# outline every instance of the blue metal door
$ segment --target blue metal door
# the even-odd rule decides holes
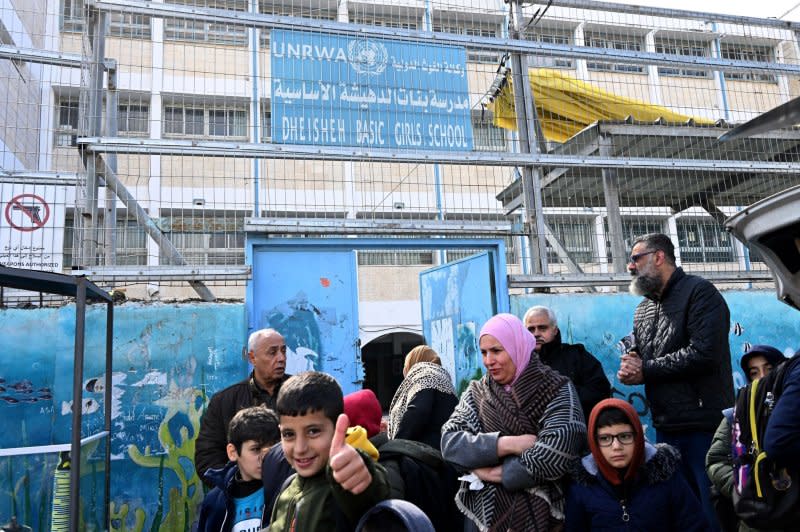
[[[276,247],[255,245],[252,249],[253,277],[248,288],[249,310],[248,323],[249,333],[257,329],[271,327],[283,334],[287,344],[287,373],[295,374],[305,370],[325,371],[335,377],[342,387],[345,394],[360,389],[363,376],[358,337],[358,289],[355,251],[348,249]]]
[[[494,314],[507,308],[502,299],[508,296],[497,293],[491,252],[484,252],[476,255],[427,270],[420,273],[420,292],[423,333],[427,343],[439,354],[443,365],[454,379],[454,383],[459,394],[465,389],[469,381],[482,375],[483,369],[477,338],[480,327]]]

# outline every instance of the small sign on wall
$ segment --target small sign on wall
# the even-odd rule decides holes
[[[66,190],[65,186],[14,184],[0,183],[0,264],[10,267],[59,272],[63,269],[63,249],[64,237]]]

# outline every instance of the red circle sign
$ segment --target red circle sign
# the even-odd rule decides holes
[[[5,210],[5,219],[11,227],[19,231],[26,232],[31,232],[43,228],[49,219],[50,213],[50,208],[46,201],[38,195],[32,194],[20,194],[11,199],[7,204]]]

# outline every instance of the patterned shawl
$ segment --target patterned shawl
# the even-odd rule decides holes
[[[429,362],[418,362],[411,367],[395,394],[391,402],[388,429],[388,437],[393,440],[399,429],[400,423],[407,410],[408,405],[416,394],[423,390],[430,389],[457,396],[449,374],[441,365]]]
[[[540,429],[538,423],[550,403],[568,380],[542,363],[534,354],[517,381],[508,393],[487,375],[480,381],[471,383],[471,390],[482,428],[481,432],[498,432],[502,435],[538,434]],[[558,522],[551,518],[551,505],[560,502],[552,500],[561,495],[540,489],[525,490],[510,492],[504,489],[502,484],[486,483],[483,489],[476,491],[460,489],[457,502],[466,513],[483,522],[489,530],[516,531],[546,531]]]

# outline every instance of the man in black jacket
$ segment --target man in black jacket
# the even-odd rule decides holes
[[[604,372],[600,362],[580,344],[569,344],[563,343],[555,314],[550,308],[543,306],[535,306],[528,309],[523,320],[526,327],[536,338],[536,344],[535,351],[544,363],[561,374],[569,378],[576,388],[586,422],[593,407],[601,400],[610,397],[610,383]]]
[[[202,480],[206,470],[221,468],[229,461],[226,452],[227,438],[227,428],[234,415],[240,410],[246,407],[261,405],[274,409],[277,395],[281,385],[290,375],[285,374],[286,362],[286,344],[282,335],[273,329],[262,329],[251,333],[248,342],[248,358],[254,369],[247,378],[220,391],[213,395],[201,420],[200,430],[195,445],[195,469]]]
[[[714,529],[718,529],[709,497],[710,483],[703,467],[704,459],[722,415],[720,411],[733,405],[734,398],[729,344],[730,314],[726,303],[717,289],[709,282],[699,277],[685,274],[675,263],[674,247],[668,236],[661,234],[648,234],[635,240],[627,269],[633,277],[630,289],[633,294],[645,296],[634,313],[634,333],[637,348],[622,357],[618,378],[624,384],[644,384],[658,441],[671,444],[680,450],[684,472],[690,484],[698,493],[709,521]]]

